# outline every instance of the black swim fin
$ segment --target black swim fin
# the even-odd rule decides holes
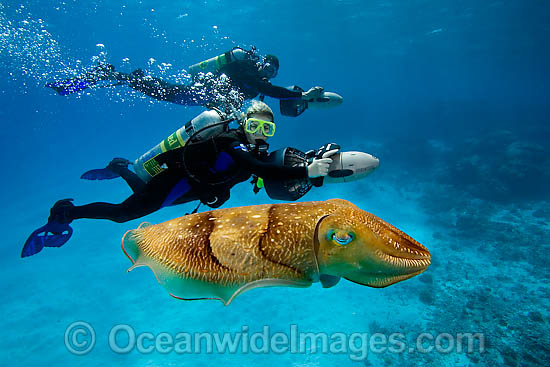
[[[113,80],[115,69],[113,65],[107,64],[100,64],[84,74],[82,77],[77,77],[65,80],[48,83],[45,86],[53,89],[60,95],[64,96],[79,92],[90,87],[95,85],[100,81]],[[117,82],[106,86],[111,86],[121,84],[118,80]]]

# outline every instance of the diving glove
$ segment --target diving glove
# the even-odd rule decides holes
[[[325,177],[328,173],[329,167],[333,160],[329,157],[337,153],[339,149],[334,149],[327,151],[323,154],[321,158],[315,158],[308,166],[308,178]]]

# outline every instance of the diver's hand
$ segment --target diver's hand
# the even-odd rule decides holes
[[[324,90],[324,88],[319,86],[316,86],[311,88],[306,92],[302,92],[302,100],[310,100],[318,98],[323,94]]]
[[[321,157],[319,156],[326,157],[330,157],[335,154],[340,150],[340,145],[339,145],[335,143],[327,143],[320,147],[315,154],[316,157]]]
[[[308,177],[311,178],[322,177],[327,176],[329,167],[332,162],[332,159],[328,158],[324,158],[320,159],[314,159],[312,163],[308,165]]]
[[[312,161],[308,166],[308,178],[325,177],[328,173],[329,167],[333,160],[329,157],[336,153],[339,150],[335,149],[327,152],[323,154],[322,158],[317,158]]]

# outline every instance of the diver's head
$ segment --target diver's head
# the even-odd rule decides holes
[[[262,76],[268,79],[271,79],[277,76],[278,71],[279,67],[279,61],[277,57],[275,55],[267,54],[263,59],[262,63],[259,68],[260,72]]]
[[[256,143],[257,140],[266,141],[268,137],[274,136],[275,128],[273,112],[269,106],[263,102],[255,100],[253,100],[251,105],[246,112],[246,118],[243,127],[249,143]]]

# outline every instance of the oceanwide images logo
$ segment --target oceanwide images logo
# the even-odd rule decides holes
[[[155,352],[163,354],[172,353],[180,354],[223,353],[244,354],[248,353],[257,354],[281,354],[285,353],[302,354],[347,354],[353,361],[361,361],[366,359],[369,353],[482,353],[486,345],[484,335],[479,333],[461,333],[454,335],[443,333],[435,335],[428,333],[419,333],[413,341],[402,333],[381,334],[381,333],[305,332],[298,329],[298,325],[290,325],[289,330],[285,332],[277,331],[273,332],[270,326],[265,326],[259,331],[252,332],[246,324],[237,332],[179,332],[175,333],[161,332],[157,333],[147,332],[137,333],[131,325],[119,324],[112,327],[107,334],[107,347],[117,354],[124,354],[135,352],[146,354]],[[84,355],[90,353],[96,345],[96,334],[94,329],[88,322],[78,321],[69,325],[65,332],[65,345],[68,351],[76,355]]]

